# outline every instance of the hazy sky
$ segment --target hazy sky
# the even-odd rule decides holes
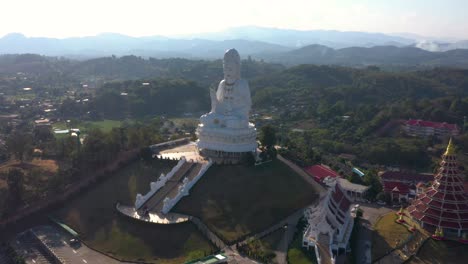
[[[230,1],[216,0],[72,0],[0,0],[0,36],[13,32],[20,32],[28,36],[66,37],[95,35],[104,32],[115,32],[133,36],[170,35],[218,31],[230,27],[249,25],[284,28],[303,29],[328,29],[391,33],[398,32],[406,32],[429,36],[468,38],[468,0],[321,0],[234,0]]]

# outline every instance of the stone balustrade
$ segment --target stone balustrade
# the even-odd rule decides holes
[[[213,163],[214,162],[210,159],[208,163],[203,164],[200,170],[196,176],[190,181],[189,182],[188,178],[184,178],[182,185],[179,186],[177,195],[173,198],[167,197],[163,200],[163,206],[162,213],[166,214],[179,202],[182,197],[189,195],[189,191],[198,181],[204,174]]]
[[[160,189],[165,185],[167,181],[171,179],[174,175],[186,161],[185,157],[182,157],[177,164],[170,172],[166,174],[167,175],[161,174],[161,175],[156,182],[151,182],[150,185],[150,190],[147,194],[143,195],[139,193],[137,194],[135,203],[135,207],[137,210],[150,198]]]

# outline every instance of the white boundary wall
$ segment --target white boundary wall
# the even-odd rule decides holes
[[[203,164],[199,172],[194,178],[192,181],[188,181],[188,178],[184,178],[183,183],[183,184],[178,187],[179,189],[177,195],[173,198],[166,197],[163,201],[163,206],[162,213],[166,214],[179,202],[182,197],[189,195],[189,191],[198,181],[204,174],[212,164],[214,162],[210,159],[208,163]]]
[[[180,168],[186,161],[185,157],[182,157],[179,161],[175,167],[173,167],[171,171],[165,175],[162,173],[156,182],[151,182],[150,185],[150,190],[147,194],[143,195],[139,193],[138,193],[136,197],[135,206],[136,210],[139,210],[142,205],[160,189],[165,185],[167,181],[173,177],[173,176]]]

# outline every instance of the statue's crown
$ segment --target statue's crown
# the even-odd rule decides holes
[[[240,64],[240,56],[236,49],[230,49],[226,51],[224,57],[224,62],[227,63],[233,63]]]

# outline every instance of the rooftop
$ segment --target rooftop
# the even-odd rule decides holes
[[[314,177],[316,181],[321,182],[327,177],[332,177],[334,178],[339,177],[339,174],[331,169],[323,165],[314,165],[304,168],[304,169],[308,174]]]
[[[456,124],[451,124],[444,122],[437,122],[427,121],[421,120],[411,119],[407,121],[406,120],[405,124],[413,126],[429,127],[436,128],[443,128],[451,130],[455,130],[459,128],[458,127]]]
[[[383,183],[383,186],[384,192],[396,192],[402,194],[408,194],[410,189],[407,183],[397,182],[387,181]]]
[[[380,178],[384,181],[392,181],[411,182],[428,182],[433,180],[434,178],[433,174],[425,174],[409,172],[390,171],[386,171],[382,173],[380,173]]]

